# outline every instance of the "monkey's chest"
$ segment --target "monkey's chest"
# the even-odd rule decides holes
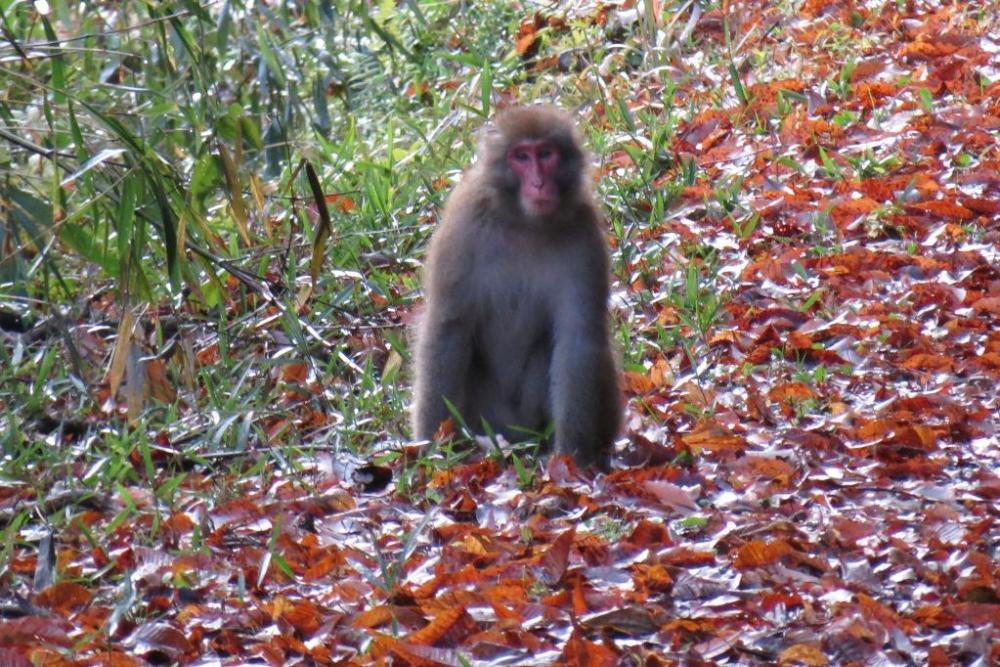
[[[545,290],[531,271],[522,272],[519,276],[516,272],[504,271],[505,280],[494,280],[480,286],[476,318],[475,337],[479,351],[492,372],[501,374],[514,373],[534,358],[548,354],[547,348],[551,346],[552,308]]]
[[[548,420],[553,339],[550,313],[543,299],[528,286],[518,290],[516,285],[509,284],[485,294],[474,335],[474,346],[468,377],[470,405],[474,406],[474,417],[481,417],[495,425],[517,425],[536,430],[543,429]]]

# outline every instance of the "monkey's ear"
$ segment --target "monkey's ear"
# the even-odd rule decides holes
[[[490,122],[481,128],[478,135],[478,148],[479,156],[483,157],[490,153],[491,149],[503,142],[503,134],[501,130],[494,122]]]

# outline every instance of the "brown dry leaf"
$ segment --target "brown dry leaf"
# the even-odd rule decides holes
[[[707,450],[715,452],[744,450],[746,446],[746,440],[741,436],[735,434],[716,420],[711,418],[700,421],[693,432],[681,436],[681,440],[694,451]]]
[[[673,579],[666,567],[661,564],[648,565],[638,564],[634,568],[633,581],[637,591],[651,591],[662,592],[669,591],[673,584]]]
[[[325,199],[328,205],[332,206],[339,210],[342,213],[350,213],[356,209],[356,204],[353,198],[347,195],[339,194],[333,193],[335,194],[325,194]]]
[[[409,634],[406,639],[414,644],[432,646],[456,647],[460,645],[467,637],[478,629],[477,624],[463,606],[457,606],[443,611],[433,618],[430,623],[418,630]]]
[[[6,620],[0,620],[0,645],[29,645],[39,641],[64,647],[70,646],[71,641],[67,633],[68,626],[61,620],[53,618],[45,618],[37,616],[27,616],[25,617]]]
[[[835,223],[841,228],[845,228],[877,209],[879,205],[875,200],[865,197],[841,201],[835,204],[830,210],[830,214]]]
[[[309,366],[304,363],[287,363],[280,366],[280,377],[283,382],[290,383],[304,384],[307,381],[309,373]]]
[[[942,355],[926,353],[916,353],[905,360],[902,365],[905,368],[916,370],[939,372],[951,372],[954,368],[954,360]]]
[[[592,667],[614,667],[619,664],[619,655],[603,644],[590,641],[584,638],[580,631],[575,629],[566,644],[561,657],[560,663],[569,666]]]
[[[813,389],[804,383],[794,382],[777,386],[768,393],[768,398],[787,407],[792,406],[793,403],[816,399],[817,395]]]
[[[107,377],[110,387],[110,397],[113,401],[116,396],[125,372],[128,356],[133,344],[133,339],[137,321],[131,309],[125,309],[122,313],[118,328]]]
[[[687,491],[671,482],[659,480],[649,480],[642,483],[642,487],[660,502],[677,511],[686,514],[697,512],[701,509]]]
[[[569,553],[575,537],[575,528],[570,528],[558,536],[540,559],[540,579],[550,585],[555,585],[562,579],[568,565]]]
[[[64,616],[87,605],[90,601],[92,596],[89,590],[80,584],[74,582],[64,581],[53,584],[34,596],[34,604],[42,608],[47,609]]]
[[[409,667],[440,667],[444,665],[450,667],[459,667],[463,664],[458,654],[453,650],[412,643],[408,641],[399,639],[377,632],[373,637],[372,656],[379,662],[373,663],[383,665],[403,664]]]
[[[151,397],[158,401],[165,403],[171,403],[176,399],[177,391],[169,376],[166,363],[160,359],[152,359],[145,365],[146,375],[146,385]]]
[[[649,393],[655,389],[655,385],[650,377],[645,373],[641,373],[633,371],[626,371],[622,376],[624,386],[627,392],[636,395],[641,395]]]
[[[379,605],[367,608],[357,615],[351,622],[352,627],[360,629],[368,629],[381,626],[389,622],[394,618],[393,607],[389,605]]]
[[[941,200],[934,200],[912,204],[908,204],[904,206],[906,211],[912,213],[927,213],[947,219],[965,221],[972,219],[974,217],[974,213],[965,207],[953,202]]]
[[[732,563],[739,569],[748,569],[773,564],[786,555],[790,554],[794,550],[783,540],[774,540],[768,543],[761,540],[752,540],[738,548],[736,557]]]
[[[745,456],[738,462],[755,473],[759,477],[770,480],[772,484],[782,488],[788,488],[796,471],[795,468],[784,459],[756,456]]]
[[[712,407],[715,402],[716,398],[715,392],[709,388],[707,389],[694,382],[688,382],[679,387],[685,400],[692,405],[701,408],[708,409]]]
[[[324,619],[323,611],[314,603],[306,598],[292,602],[282,610],[281,618],[302,634],[307,637],[317,630]]]
[[[714,551],[702,549],[697,550],[686,547],[678,547],[665,551],[660,557],[661,562],[680,567],[692,567],[709,566],[714,565],[717,561]]]
[[[804,644],[796,644],[782,651],[779,657],[779,664],[783,667],[792,667],[798,665],[802,665],[806,667],[826,667],[829,663],[829,661],[820,649],[814,645]]]
[[[989,313],[993,315],[1000,315],[1000,296],[993,296],[977,299],[972,305],[973,310],[979,313]]]
[[[523,58],[528,58],[532,56],[537,49],[537,45],[539,38],[538,32],[545,24],[541,14],[536,12],[531,18],[526,19],[521,22],[515,42],[515,50],[517,54]]]

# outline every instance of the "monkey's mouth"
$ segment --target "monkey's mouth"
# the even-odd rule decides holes
[[[558,206],[558,198],[552,197],[545,195],[536,195],[523,198],[522,204],[524,209],[527,214],[533,217],[542,217],[550,215],[555,212]]]

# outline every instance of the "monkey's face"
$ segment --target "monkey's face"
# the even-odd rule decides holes
[[[549,139],[540,140],[524,140],[514,143],[507,152],[506,160],[517,179],[520,204],[525,213],[532,217],[544,217],[552,215],[559,207],[561,195],[557,176],[561,167],[562,156],[557,145]]]

